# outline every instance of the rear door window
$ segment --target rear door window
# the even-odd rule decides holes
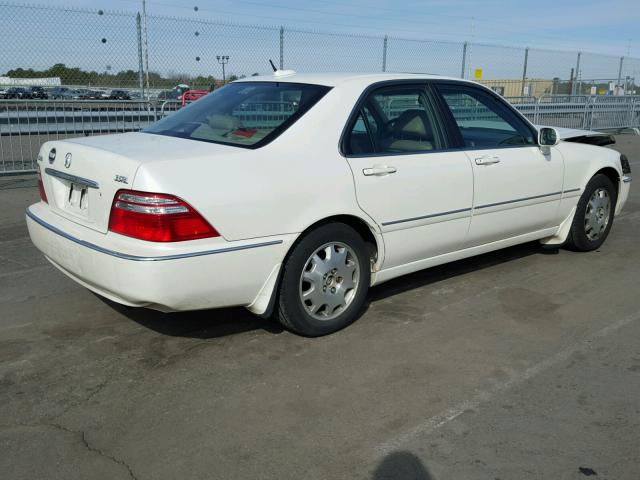
[[[346,153],[354,155],[420,153],[441,150],[447,147],[445,135],[431,97],[423,85],[402,85],[379,88],[370,93],[363,103],[350,130]]]

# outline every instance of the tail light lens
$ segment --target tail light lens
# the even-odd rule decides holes
[[[110,214],[109,225],[109,231],[143,240],[157,242],[171,242],[184,241],[219,236],[219,234],[196,210],[183,200],[173,195],[126,190],[120,190],[115,195]]]
[[[39,190],[40,197],[42,202],[48,203],[47,195],[46,194],[43,183],[41,174],[40,167],[41,166],[37,165],[36,174],[37,178],[37,182]]]

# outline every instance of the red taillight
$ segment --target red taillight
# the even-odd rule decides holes
[[[161,242],[174,242],[220,236],[218,232],[196,211],[187,203],[179,198],[172,195],[125,190],[120,190],[115,195],[111,210],[108,230],[124,235],[148,241]]]
[[[37,172],[36,172],[39,191],[40,197],[42,202],[48,203],[48,201],[44,187],[41,174],[40,167],[41,166],[37,165]]]

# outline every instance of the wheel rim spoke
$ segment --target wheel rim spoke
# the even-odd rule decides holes
[[[336,317],[349,307],[357,290],[360,276],[358,260],[354,250],[348,246],[339,242],[332,242],[321,246],[308,259],[301,275],[299,293],[300,299],[305,309],[312,317],[322,320],[329,320]]]
[[[610,221],[611,209],[611,202],[609,192],[604,188],[598,188],[593,193],[589,199],[585,211],[584,221],[585,233],[589,240],[594,241],[598,239],[606,229]]]

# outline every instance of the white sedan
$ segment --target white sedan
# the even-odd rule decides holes
[[[612,149],[563,140],[554,128],[537,128],[494,92],[470,81],[425,75],[387,74],[300,74],[278,71],[273,76],[237,81],[212,93],[141,132],[46,142],[38,157],[41,201],[25,212],[32,241],[59,270],[89,289],[121,304],[170,312],[242,305],[258,315],[275,316],[289,329],[309,337],[331,333],[353,322],[361,312],[369,287],[408,273],[532,240],[586,252],[601,247],[628,196],[631,179],[628,160]]]

